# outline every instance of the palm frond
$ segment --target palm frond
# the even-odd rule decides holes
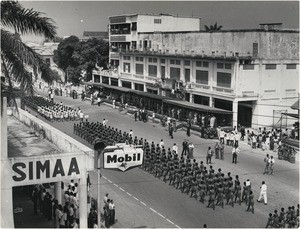
[[[16,32],[23,34],[29,34],[27,33],[38,35],[43,35],[47,38],[54,39],[56,35],[56,27],[52,19],[47,17],[42,17],[43,13],[35,11],[32,9],[24,9],[18,2],[12,1],[1,1],[1,24],[5,26],[14,28]]]
[[[1,30],[1,44],[2,48],[1,52],[6,60],[13,64],[16,59],[24,64],[25,64],[32,67],[35,72],[37,70],[41,72],[41,78],[47,82],[51,83],[52,81],[56,79],[56,76],[45,62],[43,58],[31,48],[24,44],[19,37],[5,30]]]

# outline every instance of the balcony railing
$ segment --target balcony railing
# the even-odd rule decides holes
[[[130,78],[132,78],[132,74],[131,73],[127,73],[124,72],[120,73],[121,77]]]
[[[212,86],[214,87],[212,87],[214,91],[223,92],[224,93],[228,93],[232,94],[234,91],[234,90],[230,88],[218,87]]]
[[[193,88],[198,88],[208,90],[212,89],[211,88],[211,86],[205,84],[193,83],[192,82],[193,87],[192,85]]]

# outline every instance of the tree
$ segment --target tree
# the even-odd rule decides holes
[[[49,67],[40,55],[35,52],[34,50],[23,43],[20,36],[26,34],[42,35],[46,38],[51,39],[55,38],[56,34],[56,27],[53,20],[42,15],[43,14],[32,9],[25,9],[16,1],[1,1],[1,60],[5,78],[9,84],[7,85],[1,82],[1,98],[2,100],[3,93],[8,96],[8,100],[12,98],[14,94],[13,81],[19,84],[22,92],[32,95],[34,94],[33,80],[33,76],[27,67],[30,66],[36,72],[41,72],[41,78],[47,82],[52,82],[55,78],[55,76]],[[9,31],[13,29],[14,33]]]
[[[218,31],[222,29],[224,27],[220,25],[217,25],[217,21],[214,25],[210,25],[210,26],[205,25],[205,31],[211,31],[209,32],[214,31]]]
[[[86,71],[85,81],[89,81],[92,77],[92,71],[95,67],[96,63],[99,67],[107,68],[109,51],[109,47],[108,42],[102,39],[92,38],[86,41],[80,41],[76,36],[72,36],[65,39],[58,45],[58,49],[54,51],[54,62],[61,68],[66,72],[68,82],[71,82],[75,85],[79,85],[82,79],[82,70]]]

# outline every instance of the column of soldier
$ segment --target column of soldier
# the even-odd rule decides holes
[[[221,206],[223,209],[225,204],[228,204],[234,207],[234,203],[238,202],[240,206],[242,202],[245,202],[248,211],[250,211],[250,207],[253,214],[254,212],[254,195],[251,189],[251,185],[248,185],[245,181],[242,189],[238,174],[233,180],[230,172],[225,176],[220,167],[216,173],[211,165],[208,171],[201,160],[199,166],[195,159],[192,161],[188,158],[180,157],[179,159],[178,155],[171,152],[170,148],[168,148],[167,153],[163,146],[161,147],[153,142],[150,145],[145,138],[138,139],[136,135],[134,139],[130,134],[109,126],[108,127],[98,122],[90,122],[86,121],[78,124],[74,124],[74,133],[92,144],[97,137],[108,145],[112,145],[115,143],[125,143],[139,145],[143,145],[144,155],[144,161],[141,168],[166,182],[185,193],[196,199],[203,203],[207,200],[207,207],[211,207],[214,211],[216,206]]]
[[[61,101],[61,104],[55,103],[44,98],[39,96],[34,96],[32,97],[25,97],[23,101],[24,101],[25,105],[31,108],[36,111],[42,116],[48,120],[53,121],[65,121],[76,120],[77,118],[82,116],[83,115],[79,114],[83,112],[78,108],[79,109],[74,109],[65,105],[63,105]]]
[[[297,210],[295,210],[295,206],[289,206],[286,212],[284,208],[281,208],[281,210],[278,214],[278,210],[276,209],[273,214],[269,212],[266,228],[270,227],[273,228],[286,228],[284,227],[293,228],[299,228],[299,203],[297,206]]]

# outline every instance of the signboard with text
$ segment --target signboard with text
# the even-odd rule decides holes
[[[68,155],[61,154],[57,155],[49,155],[41,157],[19,158],[15,158],[10,160],[11,164],[11,172],[12,186],[19,186],[35,184],[40,183],[46,183],[55,182],[74,179],[81,179],[81,171],[86,171],[86,165],[85,156],[79,155]]]
[[[131,167],[138,166],[142,164],[143,162],[143,151],[141,147],[139,146],[136,147],[123,144],[120,144],[116,146],[110,146],[105,148],[103,154],[103,162],[104,168],[110,169],[114,169],[116,168],[122,171],[124,171]]]

